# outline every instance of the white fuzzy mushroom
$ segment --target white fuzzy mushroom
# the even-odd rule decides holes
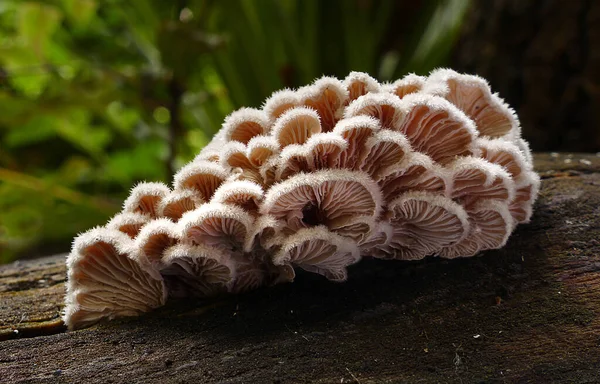
[[[137,316],[143,313],[164,305],[167,293],[161,276],[157,271],[139,262],[131,256],[134,249],[132,240],[125,234],[119,231],[103,228],[96,228],[78,236],[74,241],[71,253],[67,258],[68,276],[66,303],[63,319],[69,329],[77,329],[94,324],[101,320],[127,316]]]
[[[523,140],[517,116],[480,78],[441,68],[427,77],[410,74],[392,83],[381,84],[367,73],[351,72],[343,81],[325,76],[307,86],[274,92],[259,109],[243,108],[231,113],[209,144],[174,176],[173,190],[161,183],[142,183],[133,188],[122,209],[104,228],[95,229],[76,238],[68,263],[68,275],[65,320],[70,329],[81,328],[107,318],[138,315],[164,304],[166,298],[209,297],[225,293],[236,293],[294,280],[297,268],[323,275],[334,282],[347,279],[347,267],[365,256],[385,259],[416,260],[433,255],[449,258],[473,256],[485,250],[503,247],[518,224],[530,221],[540,185],[528,144]]]

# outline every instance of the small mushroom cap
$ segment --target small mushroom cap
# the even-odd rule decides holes
[[[319,226],[315,227],[301,229],[293,235],[283,240],[280,251],[273,258],[274,265],[283,265],[287,263],[298,266],[308,271],[321,274],[333,281],[344,281],[347,277],[346,267],[359,261],[360,257],[357,245],[346,238],[329,231],[325,226]]]
[[[377,132],[380,128],[379,121],[375,118],[368,116],[361,115],[340,120],[333,131],[344,139],[347,143],[346,149],[340,153],[339,160],[339,167],[354,170],[358,169],[358,159],[367,140]]]
[[[377,132],[368,139],[364,145],[359,158],[360,169],[368,173],[373,179],[377,181],[388,175],[394,169],[396,165],[402,163],[406,155],[412,152],[411,146],[406,136],[401,133],[385,129]]]
[[[279,144],[275,138],[271,136],[256,136],[248,143],[247,148],[247,156],[250,161],[254,166],[258,167],[262,166],[267,163],[270,158],[279,153],[280,149]]]
[[[261,186],[253,182],[245,180],[240,180],[236,181],[228,181],[220,186],[215,193],[211,201],[216,203],[236,205],[244,209],[248,212],[254,212],[258,211],[258,207],[263,198],[264,194],[263,190]]]
[[[407,192],[389,203],[390,218],[394,233],[389,245],[394,250],[396,258],[407,259],[417,259],[436,252],[443,248],[454,244],[462,240],[468,233],[469,227],[468,216],[464,209],[458,204],[446,197],[424,192]]]
[[[278,220],[284,220],[289,228],[296,229],[309,225],[322,224],[336,226],[346,222],[354,216],[370,216],[377,217],[381,209],[382,198],[378,186],[364,173],[345,170],[325,170],[306,174],[298,174],[272,187],[266,194],[260,212],[274,216]]]
[[[473,154],[473,142],[477,136],[477,132],[474,123],[461,111],[449,102],[440,97],[423,94],[410,94],[403,98],[401,102],[406,113],[394,128],[405,134],[409,140],[414,150],[424,153],[431,157],[434,161],[445,164],[451,161],[457,156],[464,156]]]
[[[350,103],[344,113],[344,118],[348,118],[363,115],[370,116],[379,120],[381,127],[389,129],[394,129],[402,118],[408,113],[398,97],[388,93],[369,93],[358,98]]]
[[[200,195],[193,190],[189,189],[181,189],[173,191],[164,197],[159,205],[158,210],[159,216],[166,217],[174,221],[178,221],[182,217],[185,212],[195,209],[204,203]]]
[[[385,201],[390,201],[401,194],[408,191],[426,191],[439,194],[445,194],[447,189],[449,175],[447,170],[438,164],[433,162],[430,157],[418,152],[410,152],[401,163],[389,168],[385,177],[378,182],[381,187]]]
[[[204,201],[209,201],[216,190],[230,174],[221,166],[212,162],[203,161],[201,162],[193,162],[186,165],[177,172],[174,177],[174,186],[175,190],[191,189],[197,192],[198,198]]]
[[[142,228],[135,240],[135,248],[137,252],[135,255],[140,263],[145,264],[151,264],[153,268],[159,270],[164,267],[163,257],[166,249],[175,245],[181,240],[181,234],[176,224],[169,219],[165,218],[161,218],[150,221]]]
[[[263,107],[263,110],[271,120],[273,122],[286,111],[289,109],[300,105],[300,98],[298,94],[294,91],[289,89],[284,89],[275,92],[267,99]]]
[[[129,212],[122,212],[117,214],[107,223],[106,228],[111,229],[115,229],[120,231],[126,234],[131,238],[135,238],[141,229],[145,224],[151,220],[150,216],[145,214]]]
[[[170,193],[170,189],[165,184],[154,182],[143,182],[135,186],[131,191],[129,196],[125,201],[123,205],[123,212],[137,213],[146,214],[152,217],[157,217],[158,207],[163,198]]]
[[[222,128],[226,141],[235,141],[246,144],[254,137],[266,133],[270,124],[269,123],[269,119],[267,114],[261,110],[249,108],[242,108],[232,113],[226,118]]]
[[[265,285],[269,282],[269,271],[265,262],[259,258],[249,254],[241,255],[239,253],[235,259],[236,271],[236,275],[234,280],[228,287],[228,291],[232,293],[240,293],[253,290]]]
[[[141,265],[132,258],[133,241],[125,234],[115,229],[95,228],[78,236],[74,241],[72,250],[67,259],[68,273],[67,293],[65,298],[66,306],[63,319],[70,330],[89,326],[103,319],[111,319],[124,316],[136,316],[165,304],[166,290],[160,274],[156,271]]]
[[[465,157],[458,159],[449,165],[450,179],[449,190],[448,195],[454,199],[458,199],[468,206],[478,199],[498,199],[506,201],[513,201],[515,193],[515,184],[507,171],[501,166],[480,158],[470,157]]]
[[[220,250],[199,245],[183,244],[181,243],[167,249],[163,258],[164,267],[161,271],[170,296],[179,298],[188,297],[210,297],[227,291],[228,286],[232,284],[235,278],[235,264],[233,260],[227,253]]]
[[[302,107],[296,107],[286,111],[278,118],[273,127],[272,134],[277,140],[281,148],[291,144],[304,144],[312,134],[321,132],[320,118],[316,111],[310,108]]]
[[[351,72],[343,81],[344,86],[348,92],[349,96],[347,102],[348,103],[367,93],[377,93],[381,91],[381,87],[379,83],[372,77],[366,73],[360,72]]]
[[[528,163],[524,154],[517,145],[510,141],[498,139],[477,138],[475,145],[479,150],[482,158],[491,162],[502,166],[508,171],[513,179],[518,178],[522,172],[530,171],[532,167],[531,163]]]
[[[333,132],[319,133],[312,135],[304,145],[300,145],[294,144],[284,148],[281,154],[275,176],[278,181],[283,180],[292,175],[302,172],[310,172],[322,169],[336,168],[339,164],[339,156],[347,147],[347,142],[339,135]]]
[[[384,90],[387,92],[392,93],[399,97],[401,99],[406,95],[415,93],[419,92],[424,88],[426,81],[425,77],[416,75],[411,73],[400,79],[391,84],[384,86]]]
[[[249,237],[254,218],[242,208],[233,205],[229,205],[218,203],[211,203],[202,206],[196,210],[188,212],[177,222],[183,238],[196,244],[228,250],[238,251],[242,249],[251,248],[253,239]]]
[[[481,135],[494,138],[508,135],[516,137],[520,136],[520,126],[514,110],[508,107],[501,98],[491,92],[489,85],[485,80],[478,76],[461,74],[449,69],[439,69],[430,74],[424,92],[441,96],[455,105],[474,121]]]
[[[392,226],[390,222],[386,221],[378,221],[375,225],[369,237],[364,241],[360,245],[360,250],[362,255],[367,256],[372,256],[376,255],[381,252],[382,249],[386,249],[393,236],[394,231]],[[383,256],[383,258],[387,258],[387,256]]]
[[[326,76],[317,80],[310,86],[299,88],[298,93],[302,104],[317,111],[320,118],[321,126],[323,132],[327,132],[331,131],[342,116],[345,103],[349,96],[348,92],[341,81],[335,78]]]
[[[465,238],[453,245],[442,248],[439,252],[440,256],[447,258],[464,257],[472,256],[484,250],[501,248],[505,245],[509,237],[515,226],[515,222],[505,202],[497,200],[481,200],[468,210],[470,225],[469,233]]]
[[[529,171],[522,174],[520,178],[517,181],[515,196],[514,200],[509,204],[509,209],[513,217],[517,223],[529,223],[533,210],[533,205],[537,198],[541,182],[538,174],[532,171]]]

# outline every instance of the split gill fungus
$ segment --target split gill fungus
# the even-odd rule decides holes
[[[504,246],[517,224],[529,221],[541,181],[533,170],[531,153],[521,134],[517,115],[478,77],[440,68],[426,77],[410,75],[393,83],[381,84],[367,74],[354,72],[342,80],[326,76],[306,87],[275,92],[260,109],[244,108],[230,114],[211,142],[175,175],[172,187],[159,183],[142,183],[133,188],[121,211],[105,225],[77,236],[67,260],[68,276],[64,321],[70,329],[79,329],[106,319],[138,315],[164,305],[169,298],[195,297],[204,298],[231,292],[235,293],[294,280],[296,268],[319,274],[335,282],[347,279],[346,267],[366,257],[415,261],[433,255],[445,258],[467,257]]]

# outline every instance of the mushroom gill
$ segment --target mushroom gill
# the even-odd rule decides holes
[[[63,319],[69,329],[77,329],[92,325],[103,319],[112,319],[125,316],[136,316],[165,304],[167,292],[161,276],[157,271],[136,261],[132,256],[135,249],[132,241],[125,233],[105,228],[95,228],[78,236],[74,241],[73,248],[67,260],[68,276],[66,303]]]
[[[67,261],[68,269],[65,321],[71,330],[90,325],[102,319],[138,315],[164,304],[167,297],[210,297],[218,294],[243,292],[263,286],[293,281],[296,267],[323,275],[334,282],[347,279],[346,267],[359,261],[361,257],[407,260],[417,260],[432,255],[450,258],[471,256],[504,246],[517,225],[530,221],[541,180],[534,171],[531,150],[522,136],[517,116],[480,78],[441,68],[426,76],[408,75],[392,83],[382,84],[368,74],[354,71],[342,80],[326,76],[305,87],[275,91],[260,108],[242,108],[229,115],[216,135],[192,161],[181,168],[174,177],[172,190],[162,183],[142,183],[133,188],[121,211],[104,226],[77,237]]]

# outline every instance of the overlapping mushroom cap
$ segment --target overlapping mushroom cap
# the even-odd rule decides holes
[[[227,292],[240,292],[261,286],[294,280],[296,267],[339,281],[346,280],[346,267],[359,261],[362,256],[415,261],[431,254],[449,258],[472,256],[484,250],[502,247],[518,223],[529,222],[539,187],[539,178],[533,170],[531,152],[521,136],[517,115],[489,87],[484,79],[445,69],[434,71],[429,77],[410,75],[391,84],[380,84],[367,74],[353,72],[342,81],[327,76],[301,89],[276,91],[260,109],[243,108],[231,114],[210,144],[175,175],[172,188],[160,183],[141,183],[133,189],[122,210],[104,228],[97,228],[78,236],[68,259],[69,277],[64,320],[71,329],[87,326],[105,318],[137,315],[163,305],[168,297],[208,297]]]

